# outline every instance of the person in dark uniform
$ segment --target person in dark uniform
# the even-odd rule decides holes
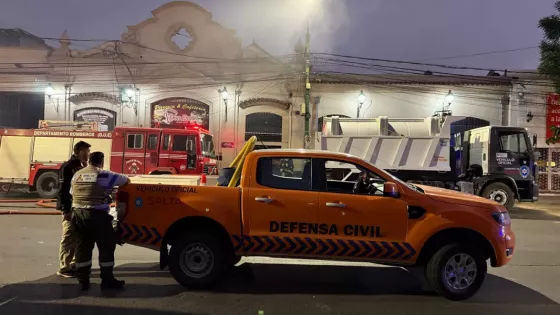
[[[114,253],[119,237],[112,224],[113,217],[109,214],[111,199],[112,188],[127,185],[130,181],[127,176],[103,169],[104,163],[104,154],[100,152],[92,152],[89,158],[89,165],[76,173],[72,180],[71,192],[73,196],[72,205],[73,212],[72,221],[73,232],[76,238],[76,259],[77,277],[83,291],[90,288],[90,276],[92,264],[92,251],[96,244],[99,252],[99,263],[102,281],[100,289],[120,289],[126,282],[115,279],[113,274],[114,264]]]
[[[75,277],[75,240],[71,232],[72,197],[70,193],[71,180],[74,174],[79,170],[86,166],[91,145],[83,141],[79,141],[74,145],[73,154],[67,162],[63,163],[59,171],[59,183],[57,199],[57,210],[60,210],[62,214],[62,234],[59,252],[59,268],[56,275],[68,278]]]

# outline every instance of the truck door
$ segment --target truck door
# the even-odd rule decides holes
[[[318,192],[313,186],[313,175],[310,158],[274,157],[260,157],[257,163],[257,167],[248,174],[251,178],[249,187],[243,191],[243,201],[242,208],[244,213],[243,224],[245,239],[245,250],[251,255],[280,255],[303,256],[314,255],[316,251],[316,235],[318,228]]]
[[[159,159],[158,163],[160,167],[171,167],[170,164],[169,159],[171,147],[171,135],[169,131],[163,130],[161,140],[159,154]]]
[[[324,256],[347,257],[374,260],[406,260],[412,257],[408,243],[405,243],[408,220],[408,208],[405,200],[383,196],[383,188],[385,180],[370,169],[363,166],[342,161],[317,159],[314,165],[318,173],[318,183],[321,191],[319,197],[319,220],[321,224],[326,226],[319,234],[317,240],[318,244],[317,254]],[[356,183],[363,176],[370,185],[368,190],[365,186],[354,187]]]
[[[144,173],[148,173],[152,170],[158,167],[159,157],[159,144],[160,132],[149,132],[147,141],[145,159],[145,164]]]
[[[146,132],[136,131],[128,131],[125,135],[126,139],[123,162],[123,173],[129,175],[144,174],[145,170],[145,166],[144,164],[145,160],[146,136]]]
[[[181,174],[197,174],[197,156],[196,152],[198,146],[196,140],[196,135],[180,134],[172,134],[171,147],[169,158],[169,166],[174,168]]]

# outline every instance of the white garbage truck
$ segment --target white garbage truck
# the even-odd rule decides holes
[[[323,118],[322,131],[317,133],[316,149],[353,154],[388,171],[396,177],[412,184],[428,185],[471,193],[491,199],[510,209],[514,206],[515,200],[532,202],[538,200],[538,190],[534,149],[536,138],[530,139],[526,129],[517,127],[491,126],[488,121],[479,118],[457,116],[417,118],[389,118],[383,116],[371,119],[340,118],[336,117]],[[348,170],[345,178],[351,180],[358,175],[352,170]]]

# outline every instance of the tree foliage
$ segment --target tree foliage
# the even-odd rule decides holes
[[[540,50],[541,54],[540,63],[538,69],[540,73],[547,76],[554,84],[556,92],[560,94],[560,1],[556,1],[555,5],[556,13],[550,16],[542,18],[539,22],[539,28],[544,32],[544,38],[540,44]],[[551,126],[552,136],[546,140],[546,144],[554,144],[560,141],[560,128],[557,126]]]
[[[551,126],[550,128],[552,132],[552,136],[545,141],[547,145],[554,144],[560,142],[560,127],[556,126]]]

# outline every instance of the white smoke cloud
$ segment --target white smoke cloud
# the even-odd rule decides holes
[[[222,6],[218,9],[213,5],[207,6],[214,14],[216,20],[228,27],[236,30],[237,34],[243,41],[244,45],[248,45],[254,40],[260,46],[271,53],[277,55],[293,53],[295,45],[300,38],[304,43],[306,28],[309,23],[311,38],[311,46],[313,51],[332,51],[340,41],[336,34],[349,24],[349,18],[345,0],[243,0],[237,1],[222,2]],[[232,8],[225,9],[225,3]]]

